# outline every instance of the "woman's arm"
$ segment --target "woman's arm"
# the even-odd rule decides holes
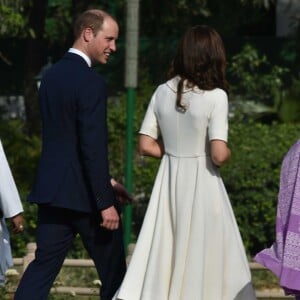
[[[227,144],[225,141],[219,140],[212,140],[211,143],[211,158],[214,164],[219,167],[223,165],[230,157],[231,156],[231,152],[229,148],[228,149]]]
[[[159,141],[147,135],[141,134],[139,136],[139,154],[145,156],[150,156],[158,158],[162,157],[162,156],[164,153],[164,149],[163,144]]]

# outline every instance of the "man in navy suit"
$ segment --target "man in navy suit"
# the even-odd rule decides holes
[[[120,201],[126,202],[132,199],[122,185],[109,176],[106,113],[106,86],[102,77],[90,68],[95,62],[106,64],[112,52],[116,51],[116,41],[119,29],[116,21],[104,11],[94,9],[86,11],[78,17],[74,25],[75,42],[63,58],[48,71],[42,80],[39,92],[39,97],[42,119],[42,134],[43,144],[37,179],[29,197],[29,201],[38,204],[37,248],[34,261],[29,265],[22,277],[15,295],[15,300],[42,300],[46,299],[76,234],[80,235],[84,245],[95,264],[102,284],[100,294],[102,300],[111,299],[121,282],[126,269],[120,218]]]

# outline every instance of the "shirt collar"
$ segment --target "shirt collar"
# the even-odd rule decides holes
[[[91,67],[91,60],[86,54],[79,50],[75,48],[70,48],[68,51],[68,52],[76,54],[80,56],[85,60],[89,67]]]

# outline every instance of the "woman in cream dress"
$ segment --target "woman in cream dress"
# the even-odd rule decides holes
[[[13,265],[10,245],[9,240],[9,233],[6,224],[6,219],[10,219],[12,224],[12,228],[13,232],[18,233],[23,231],[23,218],[21,214],[23,212],[23,208],[13,177],[7,161],[6,156],[0,140],[0,286],[3,286],[5,282],[5,273],[7,269]]]
[[[230,151],[227,145],[228,124],[227,120],[228,110],[227,85],[224,77],[225,55],[222,40],[216,31],[206,26],[197,26],[188,29],[179,45],[170,73],[170,80],[158,87],[153,95],[140,130],[139,148],[141,154],[161,158],[161,162],[141,231],[125,277],[114,299],[133,300],[251,300],[256,299],[251,283],[251,277],[247,259],[233,211],[220,175],[219,168],[230,156]]]

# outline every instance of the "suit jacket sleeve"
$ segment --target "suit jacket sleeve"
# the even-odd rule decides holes
[[[93,197],[96,202],[97,208],[102,210],[113,205],[115,198],[114,192],[110,180],[108,160],[108,150],[106,114],[106,104],[107,100],[105,83],[101,79],[96,81],[91,79],[85,87],[85,90],[80,93],[78,104],[78,123],[79,141],[83,167],[85,176]]]
[[[8,163],[6,157],[1,141],[0,142],[0,210],[2,211],[3,217],[8,218],[12,217],[24,211],[22,205],[11,171]]]

